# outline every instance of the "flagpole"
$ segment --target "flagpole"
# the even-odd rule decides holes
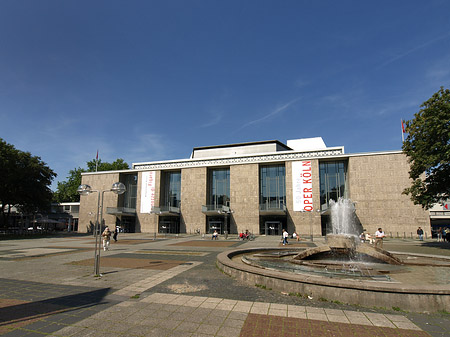
[[[404,141],[404,126],[402,118],[401,120],[401,124],[402,138],[402,144]]]
[[[97,149],[96,162],[96,173],[98,169],[98,151]]]

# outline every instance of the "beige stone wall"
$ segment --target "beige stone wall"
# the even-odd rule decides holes
[[[319,169],[318,160],[311,160],[313,197],[313,203],[314,211],[308,212],[293,212],[293,191],[292,166],[292,162],[286,162],[285,166],[286,170],[286,202],[288,214],[287,218],[288,226],[288,231],[290,234],[295,230],[301,237],[308,236],[312,233],[315,236],[322,236],[321,227],[321,218],[319,210],[320,210],[320,192]]]
[[[410,185],[409,172],[409,166],[405,154],[384,154],[350,157],[348,168],[349,196],[352,201],[356,202],[356,212],[364,228],[370,233],[374,233],[381,226],[385,232],[397,235],[397,231],[402,237],[404,232],[409,236],[411,232],[415,235],[418,226],[422,227],[429,235],[430,231],[428,213],[418,205],[414,205],[408,196],[402,194],[403,190]]]
[[[206,205],[207,191],[207,167],[202,167],[200,168],[186,168],[181,170],[181,211],[180,228],[186,228],[187,233],[193,232],[199,228],[203,234],[206,229],[206,217],[202,212],[202,205]]]
[[[78,232],[82,233],[91,232],[92,228],[96,221],[98,198],[101,191],[111,189],[113,183],[119,181],[119,173],[106,173],[102,174],[82,175],[82,184],[90,185],[93,190],[98,190],[99,192],[92,193],[86,196],[80,196],[80,207]],[[115,216],[106,214],[106,207],[118,207],[118,195],[111,192],[104,192],[103,209],[103,223],[111,228],[115,228],[116,218]]]
[[[136,232],[151,233],[157,232],[158,228],[158,215],[151,213],[141,213],[141,198],[142,176],[142,172],[138,172],[138,177],[137,189],[136,212],[137,216],[136,223]],[[160,201],[161,171],[156,171],[155,180],[155,207],[159,206]]]
[[[357,215],[362,224],[370,233],[374,233],[378,227],[382,227],[386,233],[414,235],[418,226],[422,226],[429,236],[430,230],[428,213],[419,206],[413,205],[408,196],[401,194],[405,187],[409,186],[409,165],[404,154],[382,154],[351,156],[348,160],[348,186],[349,196],[356,204]],[[230,205],[233,212],[230,220],[232,232],[241,232],[247,229],[254,233],[259,233],[259,164],[230,165]],[[181,169],[181,209],[180,230],[189,233],[199,228],[203,234],[206,229],[206,217],[202,212],[201,206],[207,204],[207,167]],[[313,194],[314,212],[293,212],[292,161],[285,162],[286,172],[287,227],[290,234],[295,230],[302,236],[309,236],[311,230],[316,237],[321,235],[321,219],[319,211],[320,202],[319,160],[311,160],[313,177]],[[89,230],[91,222],[95,224],[98,193],[93,193],[88,196],[82,196],[80,201],[79,232],[85,232]],[[157,214],[144,214],[140,212],[142,172],[138,172],[136,232],[153,233],[157,228],[158,218]],[[106,173],[88,174],[82,176],[82,183],[87,184],[100,191],[109,189],[114,182],[119,181],[119,173]],[[118,196],[110,192],[104,192],[104,207],[117,207]],[[156,185],[155,206],[160,206],[161,186],[161,171],[156,170]],[[115,225],[115,216],[104,213],[104,222],[111,227]]]
[[[231,233],[237,233],[244,232],[248,229],[251,233],[259,233],[259,164],[247,164],[245,165],[234,165],[230,167],[230,206],[233,212],[231,218]]]

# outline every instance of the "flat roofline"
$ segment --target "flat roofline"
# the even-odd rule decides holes
[[[209,162],[213,160],[217,160],[237,158],[250,158],[255,156],[268,156],[290,154],[294,153],[317,152],[326,151],[339,150],[344,151],[343,145],[338,147],[329,147],[325,149],[321,150],[313,151],[297,151],[291,150],[284,152],[274,152],[251,154],[230,155],[209,157],[207,158],[192,158],[172,160],[158,161],[144,162],[132,163],[132,169],[130,170],[142,171],[142,169],[137,169],[134,167],[145,165],[164,164],[194,162]],[[108,172],[113,172],[111,171],[105,171]],[[87,173],[82,173],[82,175]]]
[[[275,144],[279,145],[284,148],[288,151],[292,151],[294,149],[292,149],[285,144],[277,140],[269,140],[267,141],[263,141],[247,142],[241,143],[227,144],[210,146],[200,147],[195,147],[194,146],[193,151],[210,149],[227,148],[243,146],[259,145],[270,144]]]
[[[163,164],[188,163],[189,162],[203,162],[207,163],[213,159],[242,158],[251,157],[255,154],[245,154],[247,155],[231,156],[219,156],[212,158],[207,158],[191,159],[193,158],[183,159],[169,160],[132,163],[132,168],[125,170],[108,171],[90,172],[83,172],[82,175],[112,174],[117,173],[135,173],[147,170],[145,169],[135,167],[137,166]],[[353,153],[350,154],[346,153],[338,154],[326,157],[320,158],[315,158],[313,159],[325,160],[329,160],[362,156],[384,155],[393,154],[401,154],[404,152],[401,150],[392,150],[390,151],[377,151],[373,152]],[[311,152],[309,151],[289,151],[285,154],[305,152]],[[280,154],[280,152],[274,152],[272,153],[264,154],[264,156],[268,156],[273,155]],[[344,150],[344,147],[331,147],[326,150],[340,149]],[[283,159],[283,161],[289,161],[298,160],[300,159]]]

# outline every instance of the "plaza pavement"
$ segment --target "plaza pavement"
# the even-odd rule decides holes
[[[396,311],[391,308],[366,308],[284,294],[260,287],[245,285],[222,273],[215,265],[216,254],[228,249],[252,247],[278,247],[279,237],[257,237],[255,241],[243,242],[231,237],[227,240],[212,241],[201,236],[157,237],[147,234],[120,234],[118,243],[112,243],[110,250],[101,254],[101,277],[93,277],[94,239],[90,236],[65,234],[55,237],[0,241],[0,336],[7,336],[251,336],[450,336],[450,317],[449,313],[421,314]],[[387,239],[384,246],[386,250],[450,256],[450,244],[426,241]],[[324,240],[319,238],[313,242],[303,241],[300,245],[311,246]]]

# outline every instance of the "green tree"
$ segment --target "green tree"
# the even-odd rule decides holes
[[[40,157],[32,156],[31,153],[18,150],[12,145],[0,138],[0,201],[3,218],[5,224],[10,213],[5,214],[5,209],[14,206],[18,207],[23,211],[29,213],[48,210],[50,206],[52,198],[52,193],[50,186],[56,174],[42,161]]]
[[[120,158],[111,163],[105,162],[104,163],[99,159],[97,164],[95,159],[94,159],[86,163],[87,169],[84,169],[79,167],[69,171],[69,174],[66,181],[58,182],[57,187],[53,200],[57,202],[77,202],[81,199],[76,189],[81,185],[81,177],[83,172],[95,172],[97,167],[97,171],[105,171],[122,170],[129,169],[129,165]]]
[[[408,135],[403,144],[403,151],[408,157],[410,168],[409,174],[413,184],[404,190],[404,194],[410,195],[412,201],[416,204],[420,204],[423,208],[428,209],[434,204],[450,197],[450,90],[442,87],[432,97],[421,105],[421,110],[415,114],[414,119],[406,122],[406,131]]]

